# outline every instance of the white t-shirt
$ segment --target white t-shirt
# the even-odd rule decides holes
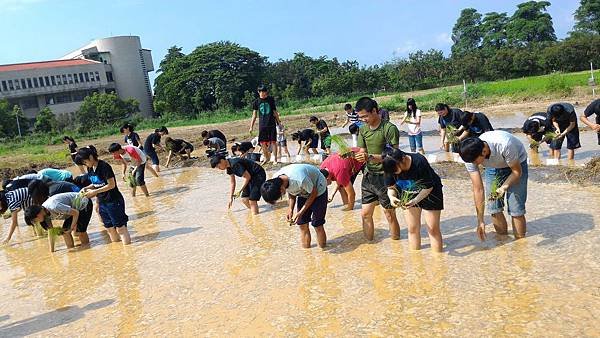
[[[410,115],[410,119],[409,121],[413,123],[407,123],[405,122],[408,128],[408,134],[411,135],[417,135],[421,133],[422,132],[420,124],[412,124],[417,122],[419,117],[421,117],[421,112],[418,108],[416,111],[416,115],[414,118],[411,113]],[[408,110],[405,114],[405,120],[408,115]]]
[[[483,133],[479,138],[483,141],[487,143],[490,149],[490,154],[489,158],[484,160],[483,167],[488,168],[505,168],[515,163],[521,163],[527,160],[527,152],[522,142],[513,135],[505,131],[496,130]],[[478,171],[477,166],[472,163],[466,163],[467,172],[473,172]]]

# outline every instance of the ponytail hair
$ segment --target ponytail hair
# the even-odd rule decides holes
[[[98,154],[96,148],[91,145],[87,147],[80,148],[77,153],[75,162],[79,165],[83,165],[83,160],[87,160],[91,157],[95,159],[93,160],[98,160]]]
[[[383,157],[383,169],[385,174],[392,175],[397,171],[397,167],[402,160],[407,154],[404,151],[394,148],[384,150]]]
[[[120,132],[123,133],[124,131],[124,129],[128,129],[130,133],[131,132],[134,132],[134,125],[133,125],[128,122],[124,124],[123,125],[120,129]]]
[[[168,135],[169,134],[168,129],[164,126],[159,127],[161,128],[155,129],[156,134],[160,132]]]

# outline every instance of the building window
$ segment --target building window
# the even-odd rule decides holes
[[[68,93],[63,93],[55,95],[55,100],[56,104],[67,103],[72,102],[72,99],[70,94]]]
[[[75,83],[79,83],[79,79],[77,74],[75,73],[74,72],[73,77]]]
[[[85,82],[89,82],[89,75],[87,72],[85,74],[84,72]]]
[[[98,81],[99,83],[100,79],[99,72],[96,71],[95,74],[96,81]]]
[[[21,79],[21,87],[22,89],[26,89],[27,88],[26,81],[25,79]]]
[[[39,79],[39,85],[40,87],[44,87],[44,78],[42,77],[37,78]]]
[[[38,88],[39,84],[38,86],[38,80],[37,78],[33,78],[33,82],[34,88]]]
[[[67,78],[65,74],[62,74],[62,81],[65,86],[67,83]]]
[[[55,104],[54,97],[53,95],[47,95],[45,96],[46,104],[49,105],[53,105]]]
[[[72,74],[68,74],[67,76],[69,85],[70,84],[73,84],[73,81]]]
[[[95,80],[94,73],[92,72],[88,73],[90,74],[90,78],[91,82],[94,82]]]
[[[14,80],[15,86],[15,90],[20,90],[21,88],[20,81],[17,79]]]
[[[57,85],[62,85],[62,81],[60,75],[57,75],[56,77],[56,81]]]
[[[38,102],[36,97],[29,97],[24,99],[20,102],[20,106],[24,109],[39,108]]]
[[[45,76],[44,79],[45,77],[45,83],[48,88],[50,85],[50,83],[49,76]]]
[[[32,78],[31,80],[31,78],[27,78],[27,86],[28,84],[27,88],[33,88]]]
[[[8,89],[7,84],[5,80],[2,81],[2,86],[4,91],[8,91]]]
[[[113,73],[111,72],[106,72],[107,81],[110,82],[114,82]]]
[[[14,91],[13,82],[12,80],[8,80],[8,84],[9,88],[12,92],[13,89]]]
[[[55,76],[50,76],[51,80],[52,87],[53,86],[55,86],[56,85]]]
[[[84,78],[83,73],[79,73],[79,79],[82,84],[84,82]]]

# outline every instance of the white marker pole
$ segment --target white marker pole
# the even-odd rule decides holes
[[[467,98],[467,88],[465,79],[463,79],[463,94],[465,101],[465,108],[463,109],[467,110],[468,105]]]
[[[591,76],[591,83],[592,87],[593,97],[595,97],[595,84],[594,73],[593,64],[594,63],[590,62]]]

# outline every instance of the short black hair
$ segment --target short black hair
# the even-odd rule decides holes
[[[404,151],[395,148],[392,148],[384,150],[384,156],[382,164],[385,174],[392,175],[396,173],[398,163],[402,161],[403,157],[407,155]]]
[[[311,123],[315,121],[319,122],[317,121],[319,121],[318,117],[314,116],[312,116],[309,118],[309,122],[311,122]]]
[[[32,180],[28,185],[28,192],[31,198],[34,205],[40,205],[48,199],[50,193],[49,188],[47,183],[41,180]]]
[[[161,132],[168,135],[169,134],[168,129],[164,126],[159,127],[161,128],[155,129],[155,132]]]
[[[33,225],[33,221],[38,215],[42,210],[42,207],[38,205],[32,205],[27,208],[24,213],[24,218],[27,225]],[[41,225],[45,228],[46,230],[48,226],[44,227],[44,224]],[[41,222],[44,223],[46,222]]]
[[[92,184],[88,174],[81,174],[83,175],[79,175],[74,178],[73,179],[74,184],[79,187],[82,188],[86,187]]]
[[[130,133],[131,132],[135,131],[134,130],[134,126],[133,125],[129,123],[126,123],[124,124],[120,127],[120,133],[123,133],[125,129],[128,129]]]
[[[368,112],[372,112],[374,108],[377,112],[378,110],[378,106],[377,102],[369,97],[362,97],[356,102],[355,106],[355,110],[358,112],[364,110]]]
[[[469,163],[473,163],[478,157],[482,155],[483,150],[484,146],[484,142],[476,137],[470,137],[463,140],[460,144],[459,154],[464,162]]]
[[[329,176],[329,171],[326,169],[320,169],[321,174],[326,178],[330,177]]]
[[[555,118],[565,112],[564,106],[560,104],[555,104],[550,107],[549,112],[550,118]]]
[[[265,85],[259,85],[257,89],[257,91],[262,92],[260,91],[268,92],[268,87]]]
[[[72,137],[64,135],[66,136],[63,137],[63,141],[67,141],[67,140],[72,142],[75,143],[75,141]]]
[[[460,119],[460,124],[465,127],[469,126],[471,123],[471,119],[473,116],[475,114],[469,111],[464,111]]]
[[[444,103],[438,103],[437,105],[436,103],[435,110],[436,112],[443,111],[445,109],[449,112],[451,108],[446,104]]]
[[[109,147],[108,149],[109,153],[113,153],[118,151],[122,149],[121,145],[118,143],[112,143]]]
[[[8,209],[8,205],[5,194],[7,193],[4,190],[0,190],[0,214],[3,214]]]
[[[210,157],[210,162],[211,168],[216,168],[218,164],[219,164],[221,160],[225,160],[226,159],[225,156],[224,156],[220,154],[213,155],[215,156]]]
[[[537,120],[529,120],[529,119],[525,121],[523,125],[522,130],[524,134],[529,135],[535,134],[539,130],[540,126],[540,122]]]
[[[261,195],[264,200],[269,204],[273,204],[281,198],[281,187],[284,181],[279,177],[278,177],[265,181],[261,187]]]
[[[346,103],[344,106],[344,110],[350,110],[352,109],[352,105],[350,103]]]
[[[295,132],[291,134],[293,142],[294,141],[299,140],[300,138],[301,131],[296,131],[298,132]]]
[[[96,148],[92,146],[87,146],[89,147],[84,147],[79,149],[77,153],[76,162],[79,165],[83,165],[83,160],[86,160],[92,157],[96,160],[98,160],[98,154]],[[79,163],[77,156],[81,162]]]
[[[203,130],[201,133],[201,137],[204,138],[206,138],[207,137],[209,132],[207,130]]]

